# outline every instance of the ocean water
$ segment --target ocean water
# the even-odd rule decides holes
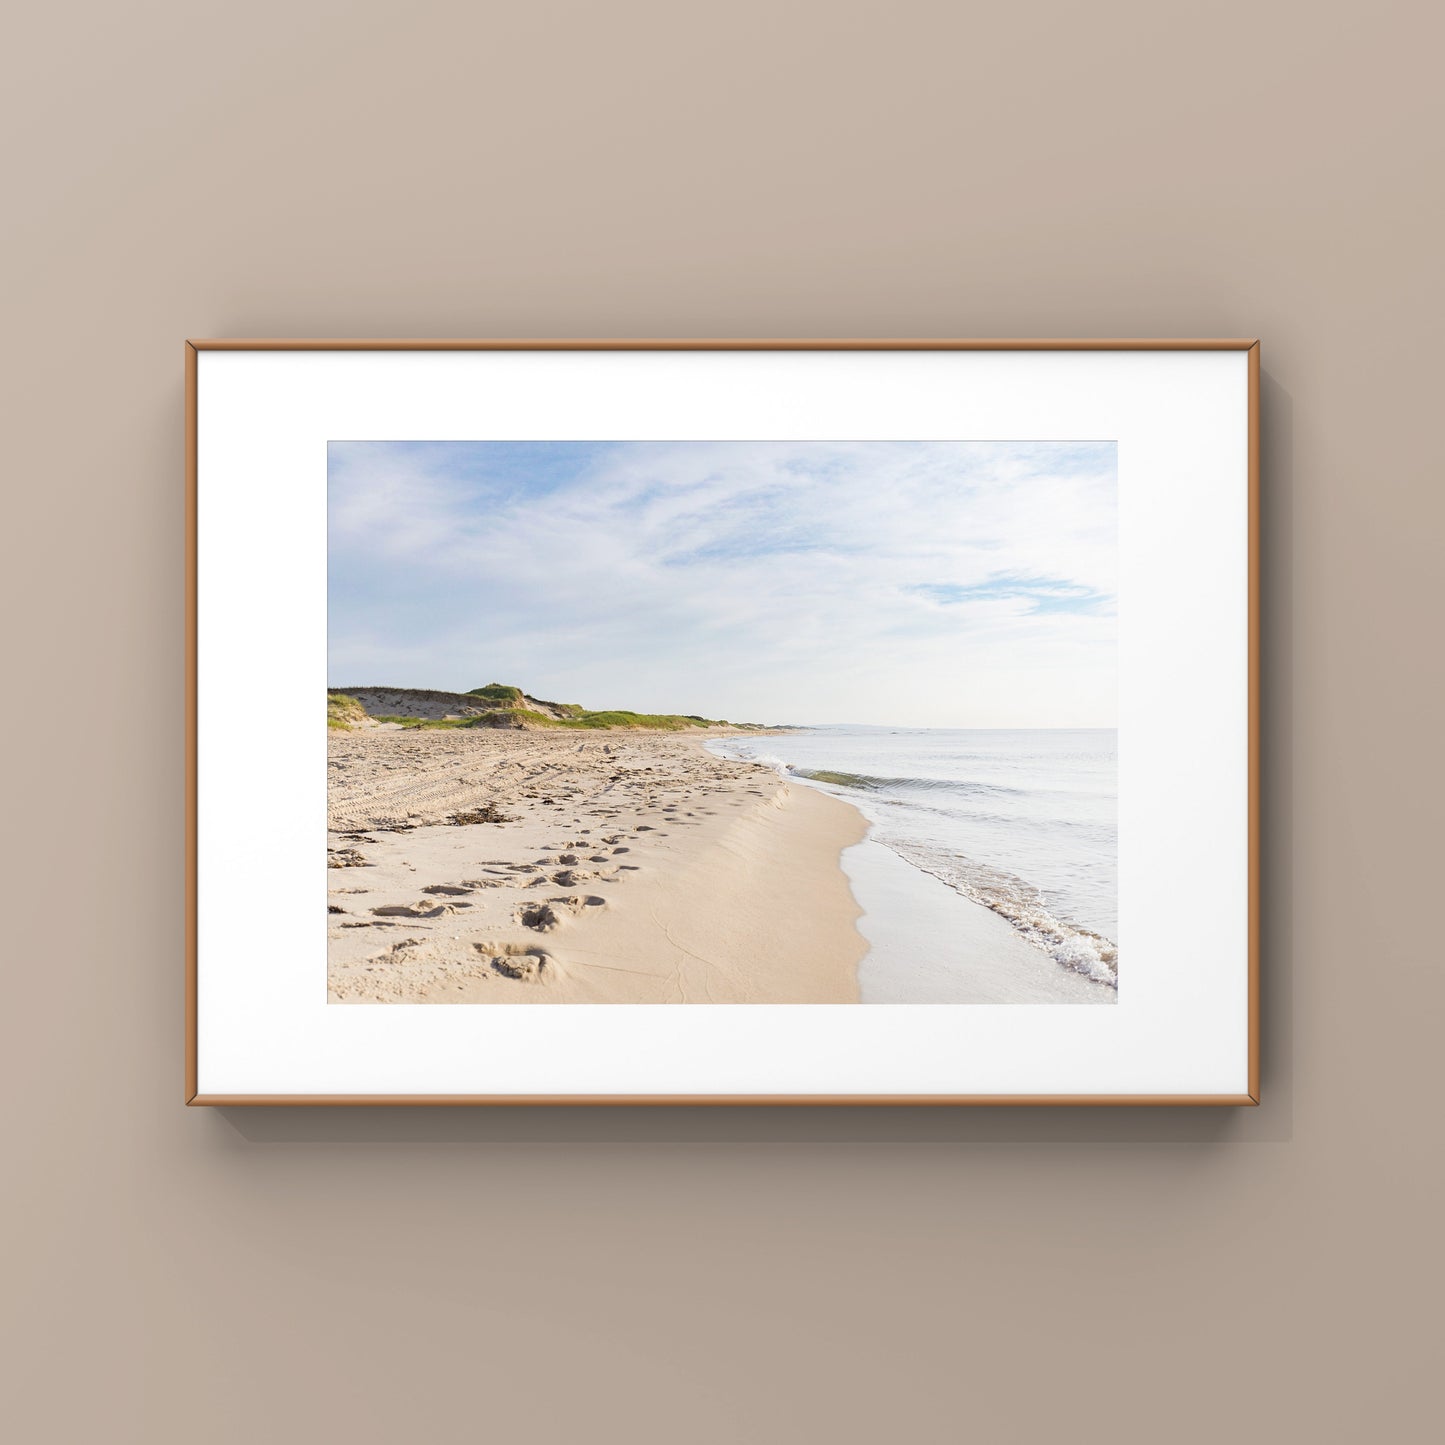
[[[768,764],[786,776],[844,799],[858,808],[871,823],[869,840],[1007,922],[1017,935],[1062,970],[1110,987],[1117,987],[1117,733],[1113,730],[960,730],[830,726],[765,737],[714,739],[707,745],[720,755]]]

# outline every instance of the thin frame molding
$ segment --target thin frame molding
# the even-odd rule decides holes
[[[1248,1107],[1260,1104],[1260,416],[1260,341],[1256,338],[1170,339],[865,339],[598,339],[196,338],[185,341],[185,700],[186,872],[185,905],[185,1105],[192,1107],[274,1106],[755,1106]],[[1084,351],[1243,351],[1247,353],[1247,881],[1247,1093],[1240,1095],[390,1095],[204,1095],[198,1092],[197,1013],[198,939],[197,760],[197,622],[198,354],[202,351],[268,351],[272,350],[409,351],[677,350]]]

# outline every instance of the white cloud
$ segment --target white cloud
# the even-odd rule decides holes
[[[331,680],[334,685],[380,683],[465,689],[493,680],[519,683],[535,694],[604,707],[693,712],[759,721],[842,721],[945,726],[1105,726],[1114,724],[1116,516],[1112,444],[804,443],[334,444],[331,474]]]

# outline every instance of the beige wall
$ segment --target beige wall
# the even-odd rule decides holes
[[[1441,141],[1439,10],[1422,3],[732,3],[91,3],[24,9],[8,34],[5,479],[10,767],[0,834],[17,861],[6,886],[8,1366],[19,1370],[17,1441],[126,1445],[370,1442],[1397,1441],[1423,1437],[1438,1296],[1440,939],[1430,900],[1439,892]],[[187,335],[1261,335],[1265,354],[1267,1003],[1264,1107],[1251,1112],[204,1112],[181,1108],[181,339]]]

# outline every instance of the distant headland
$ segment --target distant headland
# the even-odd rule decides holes
[[[578,704],[552,702],[531,696],[516,686],[493,683],[461,693],[436,690],[375,686],[327,689],[327,726],[333,730],[495,728],[530,730],[543,729],[684,731],[695,729],[751,731],[772,731],[767,725],[732,722],[695,715],[641,713],[625,710],[589,710]]]

